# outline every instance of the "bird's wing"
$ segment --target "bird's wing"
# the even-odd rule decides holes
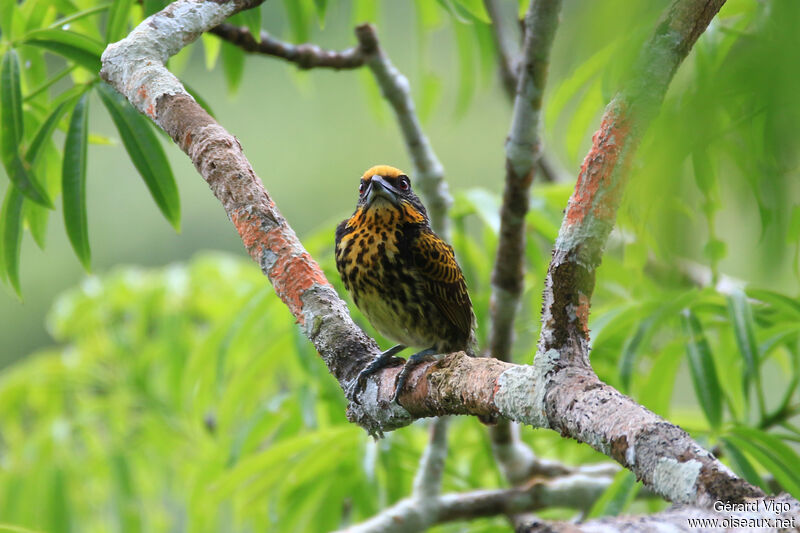
[[[452,321],[465,336],[469,337],[473,326],[473,315],[472,306],[463,274],[455,258],[453,250],[449,245],[430,230],[423,230],[418,234],[411,247],[413,261],[423,281],[437,308]]]

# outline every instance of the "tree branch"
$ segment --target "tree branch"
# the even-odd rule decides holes
[[[351,403],[347,415],[375,435],[407,424],[415,418],[446,414],[500,415],[537,427],[551,427],[585,442],[622,463],[658,493],[671,501],[704,504],[720,499],[736,501],[763,494],[737,477],[680,430],[599,381],[590,369],[581,367],[560,368],[548,352],[539,355],[536,366],[515,365],[492,359],[476,359],[457,352],[437,362],[420,364],[412,371],[399,399],[405,409],[391,400],[398,367],[385,369],[370,378],[358,404]],[[306,252],[253,171],[238,142],[188,95],[178,80],[162,64],[185,45],[232,14],[254,4],[234,0],[226,2],[178,0],[139,25],[122,41],[109,45],[103,55],[102,77],[165,130],[188,155],[232,220],[248,252],[259,265],[345,391],[362,368],[378,354],[377,345],[352,322],[345,305],[327,281],[316,262]],[[542,369],[558,369],[551,374]]]
[[[557,27],[561,0],[532,0],[525,18],[527,30],[510,131],[506,143],[506,178],[501,213],[500,233],[492,279],[490,349],[492,357],[505,361],[510,361],[513,339],[513,325],[523,287],[525,235],[525,218],[529,204],[529,191],[534,175],[536,162],[540,154],[539,119],[550,51]]]
[[[330,68],[335,70],[360,68],[366,63],[366,57],[360,45],[340,52],[323,49],[313,44],[307,43],[295,45],[276,39],[264,31],[260,31],[260,40],[256,41],[249,29],[227,23],[223,23],[211,29],[210,32],[247,52],[256,53],[277,57],[296,64],[300,69],[323,68]]]
[[[645,129],[657,111],[675,72],[697,39],[726,0],[674,0],[642,51],[632,77],[607,106],[600,128],[593,137],[593,146],[584,161],[561,227],[546,280],[539,354],[552,353],[549,357],[562,360],[560,364],[580,364],[588,367],[588,316],[596,269],[600,262],[605,244],[613,225],[628,173],[630,162]]]
[[[448,441],[447,436],[447,430],[449,421],[449,417],[440,417],[433,420],[429,429],[430,435],[429,442],[420,460],[413,486],[413,497],[421,501],[425,505],[425,501],[440,494],[442,478],[447,452]]]
[[[499,73],[501,82],[506,94],[513,100],[516,92],[517,84],[517,62],[518,48],[510,37],[507,22],[503,15],[501,7],[497,0],[484,0],[484,5],[491,21],[491,27],[493,40],[497,56]]]
[[[580,475],[574,475],[553,480],[535,483],[523,488],[492,490],[479,490],[470,492],[439,495],[430,499],[427,504],[429,509],[420,509],[419,502],[412,498],[404,499],[364,522],[343,531],[350,533],[416,533],[434,525],[454,521],[539,510],[554,507],[561,507],[588,510],[611,483],[608,478],[598,478]]]
[[[452,203],[447,184],[444,180],[444,169],[433,151],[417,117],[407,78],[395,68],[380,46],[375,28],[369,24],[360,25],[355,30],[358,46],[341,52],[329,51],[312,44],[293,45],[276,39],[261,31],[261,43],[257,43],[248,29],[225,24],[212,28],[211,32],[248,52],[263,54],[281,58],[294,63],[304,69],[319,67],[339,69],[352,69],[366,65],[371,71],[385,98],[393,108],[414,167],[418,187],[425,198],[433,229],[447,240],[449,239],[449,222],[447,218],[447,211]]]
[[[529,203],[529,191],[541,150],[539,135],[539,118],[545,84],[549,54],[558,24],[560,0],[531,0],[525,19],[528,28],[520,62],[520,76],[516,76],[516,61],[512,59],[499,7],[494,0],[486,0],[485,5],[491,17],[504,85],[508,88],[509,80],[516,85],[511,129],[506,144],[506,177],[501,216],[500,234],[492,277],[490,348],[491,357],[510,362],[514,323],[523,287],[525,235],[525,217]],[[495,458],[510,484],[517,485],[527,482],[538,463],[531,449],[519,440],[518,431],[507,419],[500,419],[497,424],[489,429]]]

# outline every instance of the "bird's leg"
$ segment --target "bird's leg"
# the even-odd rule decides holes
[[[408,374],[412,368],[425,360],[429,356],[437,354],[436,349],[432,347],[414,354],[410,356],[396,378],[395,391],[392,400],[397,403],[399,394],[406,381]]]
[[[378,356],[359,373],[351,388],[349,396],[356,401],[356,394],[364,385],[367,378],[383,368],[389,366],[394,363],[398,363],[403,360],[394,357],[394,355],[407,348],[405,345],[397,345],[383,352]],[[395,359],[398,361],[393,361]]]

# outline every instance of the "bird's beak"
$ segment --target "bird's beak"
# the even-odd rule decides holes
[[[398,192],[385,180],[380,176],[376,175],[371,178],[369,187],[367,193],[366,205],[369,206],[378,198],[383,198],[395,205],[399,205]]]

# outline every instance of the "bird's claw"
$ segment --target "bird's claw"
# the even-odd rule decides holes
[[[347,397],[351,399],[355,404],[361,405],[358,396],[363,390],[369,377],[384,368],[404,365],[406,360],[399,357],[393,356],[383,359],[379,356],[359,373],[355,380],[352,381],[346,392]],[[376,363],[380,360],[380,365]]]

